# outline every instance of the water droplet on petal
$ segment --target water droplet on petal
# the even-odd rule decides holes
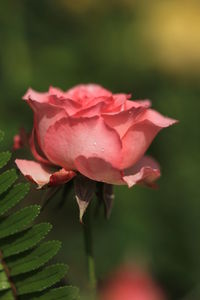
[[[104,152],[106,150],[103,148],[101,148],[101,151]]]

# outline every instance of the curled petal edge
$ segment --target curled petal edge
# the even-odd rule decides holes
[[[159,164],[151,157],[149,156],[143,156],[141,160],[140,160],[132,167],[124,171],[122,175],[123,181],[127,184],[129,188],[137,184],[145,185],[152,188],[156,188],[158,184],[154,183],[159,179],[161,175],[160,168]]]
[[[139,161],[130,168],[121,171],[115,168],[110,164],[104,160],[94,157],[87,158],[81,155],[76,161],[76,166],[80,173],[89,178],[93,180],[102,182],[110,184],[123,185],[128,185],[129,188],[137,184],[142,184],[153,188],[156,187],[155,181],[161,176],[160,168],[158,163],[152,158],[148,156],[145,156]]]
[[[27,160],[16,159],[15,162],[18,168],[28,181],[30,181],[38,185],[38,189],[45,188],[43,187],[50,186],[55,186],[66,183],[67,182],[71,180],[77,174],[73,171],[68,171],[63,168],[57,171],[55,171],[55,169],[47,167],[46,165],[38,163],[38,162]]]

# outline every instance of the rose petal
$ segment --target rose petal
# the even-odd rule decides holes
[[[31,89],[29,89],[22,99],[26,100],[34,112],[34,127],[35,127],[38,140],[38,142],[42,150],[43,146],[43,144],[44,136],[48,127],[58,120],[67,115],[67,113],[63,107],[59,106],[53,105],[50,100],[52,100],[51,97],[48,92],[46,93],[39,93]]]
[[[15,162],[17,166],[25,177],[30,181],[36,183],[38,186],[38,188],[42,188],[46,185],[52,186],[53,185],[57,185],[65,183],[72,179],[75,175],[76,174],[72,171],[67,171],[63,169],[60,170],[55,172],[55,169],[50,168],[42,164],[33,161],[17,159],[16,158]]]
[[[27,100],[31,99],[37,102],[42,103],[48,103],[49,99],[49,93],[47,92],[41,93],[34,90],[30,88],[29,88],[25,94],[22,99]]]
[[[70,170],[68,171],[63,168],[58,171],[53,173],[50,178],[49,185],[50,186],[55,186],[66,183],[72,179],[72,178],[76,176],[76,173],[74,171]]]
[[[147,120],[156,126],[160,127],[161,129],[164,128],[168,127],[178,122],[177,120],[164,116],[156,111],[152,109],[147,109],[149,110],[146,110],[145,114],[141,116],[141,117],[140,121]]]
[[[104,96],[111,96],[112,94],[112,93],[99,85],[95,84],[81,84],[83,85],[78,85],[70,89],[66,92],[65,93],[65,97],[69,98],[85,104],[86,101],[92,99],[90,98],[94,98]]]
[[[53,96],[53,94],[50,98],[49,103],[55,106],[61,107],[61,108],[65,109],[66,113],[70,116],[77,112],[78,111],[82,109],[82,108],[81,104],[70,99],[66,98],[65,99],[62,95],[59,99],[57,96]]]
[[[68,118],[64,118],[57,122],[52,126],[48,130],[45,137],[45,153],[49,159],[57,165],[59,165],[67,169],[75,169],[74,161],[80,156],[91,157],[97,157],[106,160],[115,166],[119,165],[120,161],[121,142],[119,137],[116,131],[109,127],[105,124],[103,119],[99,117],[73,119],[69,117]]]
[[[43,145],[44,147],[44,137],[48,128],[57,121],[67,115],[66,111],[61,107],[53,106],[48,103],[39,103],[29,100],[31,101],[29,101],[34,108],[35,113],[34,116],[34,126],[36,130],[39,145],[44,152]]]
[[[144,154],[153,140],[157,134],[161,129],[170,126],[178,121],[163,116],[155,111],[148,108],[138,119],[138,123],[134,124],[127,132],[122,139],[123,148],[122,153],[123,160],[122,158],[121,168],[125,169],[135,164]]]
[[[139,162],[132,167],[123,171],[117,169],[112,167],[109,163],[102,159],[96,158],[94,157],[88,158],[81,156],[76,159],[75,163],[77,168],[80,173],[89,178],[96,181],[108,183],[109,184],[122,185],[126,184],[130,187],[136,184],[144,184],[150,187],[154,187],[154,183],[160,176],[160,171],[159,164],[152,158],[148,156],[144,156]]]
[[[145,110],[145,108],[143,107],[137,107],[139,108],[132,107],[131,109],[117,113],[110,115],[106,114],[102,114],[103,117],[106,124],[117,131],[121,139],[124,136],[127,131],[133,124],[137,122],[138,118]]]
[[[123,179],[127,184],[130,188],[131,187],[136,184],[141,183],[142,183],[148,186],[152,187],[154,186],[154,182],[160,177],[160,168],[158,163],[152,158],[148,156],[144,156],[140,161],[132,167],[128,169],[125,170],[124,173]]]
[[[105,160],[101,158],[93,157],[89,157],[89,158],[82,156],[78,156],[80,157],[76,158],[75,163],[76,168],[80,173],[89,178],[96,181],[103,182],[111,184],[125,184],[125,183],[122,178],[122,174],[119,170],[115,168],[109,163]]]
[[[91,118],[89,117],[99,116],[101,115],[101,111],[104,105],[105,105],[104,102],[98,102],[98,103],[87,108],[80,110],[74,114],[73,115],[72,117],[75,118],[84,117]]]
[[[126,109],[129,109],[133,107],[137,108],[139,107],[143,107],[147,108],[151,107],[151,101],[148,99],[144,99],[146,100],[130,100],[132,101],[128,100],[126,102]]]
[[[49,88],[49,95],[52,95],[57,97],[60,98],[64,97],[65,92],[59,88],[51,86]]]
[[[45,156],[45,155],[40,148],[40,147],[37,141],[37,137],[35,133],[35,129],[33,128],[31,136],[29,142],[31,150],[32,153],[35,159],[41,163],[47,165],[52,165],[52,164]]]
[[[125,169],[128,168],[136,163],[144,154],[155,137],[156,135],[160,130],[160,128],[151,123],[150,123],[146,121],[142,121],[144,122],[137,123],[132,126],[127,132],[122,139],[123,148],[122,150],[122,154],[121,169]]]

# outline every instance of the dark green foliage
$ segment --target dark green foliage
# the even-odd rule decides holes
[[[65,287],[57,288],[51,290],[47,292],[43,295],[37,298],[32,299],[34,300],[56,300],[74,300],[78,298],[79,292],[77,288],[69,286]]]
[[[40,206],[36,205],[32,206],[26,207],[15,213],[9,216],[4,219],[1,219],[0,224],[0,238],[3,238],[14,234],[21,231],[29,225],[39,214],[40,210]]]
[[[17,204],[20,200],[22,200],[29,190],[29,185],[27,184],[22,183],[14,186],[13,187],[10,191],[8,191],[6,195],[2,197],[0,197],[1,204],[0,209],[0,215],[2,215],[6,212],[11,208]]]
[[[12,276],[28,272],[34,270],[38,269],[51,259],[52,257],[56,255],[61,246],[61,245],[60,241],[49,241],[39,245],[38,247],[34,249],[29,253],[27,255],[23,254],[23,256],[18,259],[10,260],[12,261],[8,262],[8,266],[11,271],[12,272],[10,272]]]
[[[0,168],[1,168],[6,165],[8,161],[9,161],[11,157],[11,153],[7,151],[6,152],[2,152],[0,156]]]
[[[39,291],[42,291],[58,282],[59,281],[64,277],[67,272],[67,268],[66,265],[60,264],[56,264],[58,265],[54,265],[47,267],[41,271],[39,271],[36,273],[30,276],[24,280],[16,281],[16,285],[18,292],[19,295],[27,294]]]
[[[58,299],[75,300],[79,298],[77,289],[69,286],[57,288],[50,288],[59,282],[67,273],[68,267],[62,264],[57,264],[44,267],[45,264],[57,254],[61,246],[61,241],[46,241],[41,243],[41,240],[45,237],[52,227],[50,223],[44,223],[33,225],[33,222],[40,212],[40,206],[36,205],[31,205],[9,214],[5,214],[21,200],[22,200],[29,190],[29,185],[22,183],[13,185],[18,177],[14,169],[3,172],[0,176],[0,300],[32,299],[49,300]],[[5,166],[11,156],[9,152],[2,152],[0,155],[0,167]],[[0,130],[0,142],[3,138],[3,134]]]
[[[4,173],[0,175],[0,194],[1,194],[7,190],[16,180],[17,179],[17,175],[15,169],[13,169],[11,170],[5,171]]]
[[[34,226],[22,232],[21,234],[15,235],[15,237],[10,237],[5,240],[4,239],[2,244],[0,244],[0,247],[4,254],[4,258],[23,252],[33,247],[42,240],[51,229],[52,225],[48,223],[42,223],[40,224],[34,225]]]

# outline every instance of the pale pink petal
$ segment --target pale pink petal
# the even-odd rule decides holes
[[[64,108],[57,105],[51,103],[52,99],[50,99],[56,96],[51,95],[47,92],[48,93],[39,93],[31,89],[30,88],[22,99],[26,100],[34,112],[34,125],[38,139],[38,142],[41,148],[43,148],[43,142],[44,136],[48,127],[58,120],[67,115],[67,113]]]
[[[75,161],[76,167],[79,172],[85,176],[93,180],[108,183],[108,184],[123,185],[127,184],[130,187],[137,184],[142,184],[146,185],[150,187],[155,187],[155,182],[160,176],[160,171],[158,163],[150,157],[148,156],[143,157],[139,162],[132,167],[123,171],[118,170],[118,169],[113,167],[107,162],[105,160],[93,157],[87,158],[83,156],[79,156]]]
[[[160,127],[161,129],[167,127],[168,127],[178,122],[177,120],[164,116],[156,111],[152,109],[147,109],[149,110],[146,110],[145,114],[141,116],[141,117],[140,121],[147,120],[156,126]]]
[[[48,167],[34,161],[16,159],[15,163],[20,170],[23,175],[29,180],[35,183],[40,187],[44,186],[44,185],[48,184],[51,176],[55,171],[54,169],[48,168]]]
[[[35,114],[34,115],[34,127],[35,127],[38,139],[38,142],[42,150],[44,151],[44,137],[48,128],[56,122],[65,116],[67,116],[66,110],[60,107],[50,105],[46,103],[43,103],[39,104],[34,101],[30,102],[34,105]]]
[[[55,171],[55,169],[48,167],[45,165],[33,161],[17,159],[14,161],[21,172],[28,180],[37,184],[39,189],[47,185],[51,186],[56,185],[63,184],[67,182],[72,179],[75,175],[76,174],[72,171],[67,171],[63,169],[59,170],[60,171]]]
[[[66,113],[70,116],[77,112],[78,111],[82,109],[82,105],[79,103],[71,99],[66,98],[63,96],[58,97],[54,95],[52,95],[49,100],[49,103],[55,106],[57,106],[61,108],[65,109]]]
[[[120,160],[121,142],[119,137],[116,131],[106,125],[101,117],[83,118],[79,118],[75,119],[68,117],[57,122],[52,126],[48,130],[45,137],[45,153],[50,161],[67,169],[75,169],[74,162],[76,158],[83,155],[87,158],[94,157],[104,159],[109,162],[114,166],[119,164]]]
[[[37,141],[37,137],[35,133],[35,129],[33,128],[31,136],[29,142],[30,148],[33,155],[36,160],[41,163],[47,165],[52,165],[52,163],[46,158],[44,153],[42,151]]]
[[[95,84],[82,84],[74,87],[65,92],[65,97],[68,98],[72,99],[84,104],[92,98],[94,98],[104,96],[111,96],[112,94],[112,93],[99,85]]]
[[[143,107],[147,108],[151,107],[151,101],[148,99],[144,99],[146,100],[127,100],[126,103],[126,109],[129,109],[133,107],[137,108],[138,107]]]
[[[142,121],[144,122],[137,123],[132,126],[123,137],[122,140],[123,149],[122,150],[122,155],[121,168],[124,169],[128,168],[136,163],[144,154],[152,142],[156,135],[160,130],[160,128],[151,123],[147,121]]]
[[[51,95],[55,96],[59,98],[64,97],[64,94],[65,92],[59,88],[51,86],[49,88],[49,95]]]
[[[153,187],[155,182],[160,176],[160,168],[158,163],[152,158],[148,156],[144,156],[141,160],[137,162],[134,166],[130,168],[125,170],[124,173],[123,180],[126,182],[129,187],[131,187],[136,184],[143,184],[148,186]]]
[[[106,162],[106,160],[99,158],[95,157],[91,157],[87,158],[83,156],[80,156],[76,158],[75,163],[76,169],[83,175],[91,179],[96,181],[103,182],[111,184],[116,184],[121,185],[126,183],[122,180],[122,175],[121,171],[113,167],[110,163]]]
[[[123,111],[118,113],[112,114],[102,114],[102,118],[103,117],[106,124],[117,131],[120,137],[121,138],[122,138],[130,127],[138,121],[139,116],[143,113],[144,113],[145,109],[144,107],[137,107],[139,108],[132,107],[131,109]]]
[[[105,102],[98,102],[97,104],[90,106],[87,108],[80,110],[74,114],[73,115],[72,117],[75,118],[86,117],[88,118],[96,116],[100,116],[101,114],[102,109],[105,104],[103,103]]]
[[[178,121],[163,116],[155,111],[150,109],[149,109],[144,112],[145,113],[140,115],[138,119],[138,123],[134,124],[127,132],[123,137],[122,140],[123,147],[122,154],[123,159],[122,160],[121,168],[125,169],[135,164],[144,154],[152,142],[153,140],[160,130],[173,124]]]
[[[47,92],[41,92],[41,93],[34,90],[30,88],[29,88],[26,93],[23,97],[24,100],[28,100],[30,99],[40,103],[48,103],[49,99],[49,93]]]
[[[105,114],[109,114],[110,115],[114,114],[118,112],[124,111],[126,106],[126,102],[129,96],[130,95],[122,94],[115,94],[111,97],[112,101],[108,102],[103,109],[103,113]]]

